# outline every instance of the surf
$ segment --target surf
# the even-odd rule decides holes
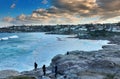
[[[6,40],[19,38],[19,36],[15,35],[11,35],[13,36],[4,37],[0,38],[0,41],[5,41]]]

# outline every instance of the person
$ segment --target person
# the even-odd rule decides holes
[[[55,77],[57,77],[58,69],[57,64],[55,67]]]
[[[68,78],[66,77],[68,76],[64,75],[64,79]]]
[[[34,66],[35,72],[37,70],[37,66],[38,66],[36,62],[35,61]]]
[[[42,68],[43,72],[44,77],[46,74],[46,66],[44,64]]]
[[[69,55],[69,52],[67,50],[67,55]]]

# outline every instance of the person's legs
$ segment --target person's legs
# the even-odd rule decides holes
[[[43,70],[43,74],[45,77],[46,74],[46,70]]]

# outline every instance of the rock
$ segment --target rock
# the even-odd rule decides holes
[[[120,79],[120,74],[116,74],[114,77],[114,79]]]
[[[114,62],[108,60],[102,59],[98,60],[95,60],[90,62],[88,66],[88,69],[87,70],[92,72],[106,74],[113,74],[117,72],[119,68]]]
[[[113,68],[115,67],[115,63],[111,61],[103,59],[100,59],[96,60],[90,61],[92,62],[88,64],[93,68],[93,67],[96,68],[107,68],[105,69],[110,68],[108,69]]]
[[[106,46],[102,46],[103,50],[105,50],[108,51],[106,50],[111,51],[116,51],[120,50],[120,45],[104,45]]]
[[[12,76],[10,77],[6,78],[8,79],[37,79],[35,77],[25,76]]]
[[[75,55],[79,55],[85,52],[83,51],[75,50],[77,51],[70,51],[69,54]]]
[[[22,75],[35,77],[36,79],[41,78],[42,74],[41,70],[36,70],[38,71],[33,70],[31,71],[27,71],[21,72]]]
[[[67,79],[81,79],[76,75],[78,74],[68,74],[67,77]]]
[[[118,57],[106,57],[105,59],[112,62],[116,65],[120,67],[120,58]]]
[[[100,75],[96,75],[92,76],[88,75],[83,75],[85,76],[81,76],[80,79],[104,79],[105,77]]]
[[[17,76],[21,74],[17,71],[11,70],[3,70],[1,71],[0,72],[0,79],[6,78],[10,76]]]
[[[74,55],[59,55],[55,56],[52,60],[52,64],[56,65],[54,64],[60,64],[66,62],[64,61],[74,60],[78,60],[79,59],[78,56]]]
[[[78,75],[80,78],[81,79],[104,79],[106,77],[105,74],[103,74],[95,72],[85,71],[81,71],[83,72],[78,73]]]
[[[45,76],[44,76],[40,79],[51,79],[49,77]]]
[[[57,62],[57,64],[59,73],[62,74],[64,74],[64,72],[70,69],[72,69],[77,70],[81,68],[81,69],[87,66],[84,65],[86,64],[85,60],[80,60],[78,56],[74,55],[66,55],[60,58],[60,59],[56,61],[52,62],[51,66],[53,67],[52,70],[53,68],[54,70],[54,66]],[[53,63],[55,62],[56,62],[56,63]],[[79,61],[78,62],[78,60],[79,60]]]
[[[56,64],[58,60],[62,58],[64,55],[58,54],[60,55],[56,55],[52,60],[52,65],[53,63]]]

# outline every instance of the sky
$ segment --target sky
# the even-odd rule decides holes
[[[59,24],[77,24],[94,23],[111,23],[120,22],[120,0],[0,0],[0,26],[20,25],[24,25],[22,24],[29,25],[38,25]]]

